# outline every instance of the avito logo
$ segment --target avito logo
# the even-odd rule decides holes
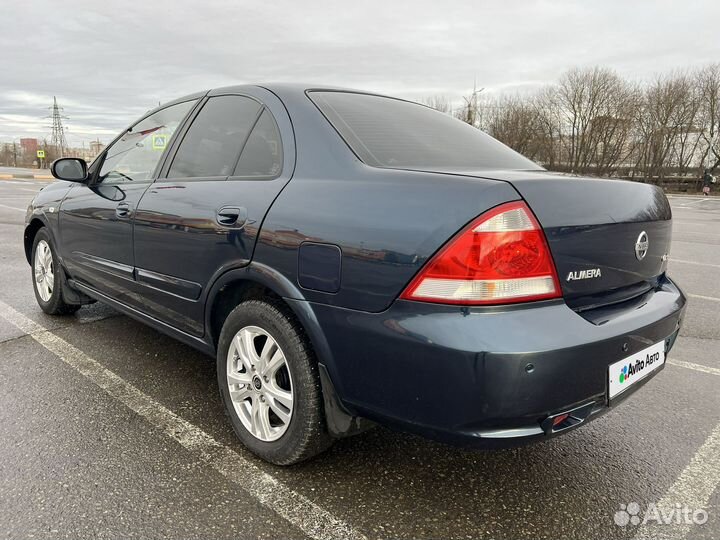
[[[628,380],[631,376],[640,372],[647,367],[651,366],[656,361],[660,359],[660,353],[658,352],[652,354],[647,354],[646,359],[639,359],[632,363],[632,362],[623,367],[619,376],[619,382],[623,383]]]

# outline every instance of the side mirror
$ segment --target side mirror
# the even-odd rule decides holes
[[[78,158],[59,158],[52,163],[50,169],[52,175],[56,178],[62,180],[74,182],[83,182],[87,180],[88,174],[88,167],[85,160]]]

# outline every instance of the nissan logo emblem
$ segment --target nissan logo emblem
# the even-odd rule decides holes
[[[636,258],[640,261],[644,259],[648,251],[649,247],[649,241],[647,233],[643,230],[638,237],[635,246],[635,252]]]

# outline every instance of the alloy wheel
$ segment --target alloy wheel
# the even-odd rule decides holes
[[[274,338],[265,330],[256,326],[247,326],[238,331],[231,341],[227,357],[227,382],[230,395],[234,408],[244,427],[256,438],[265,442],[275,441],[285,433],[292,417],[294,396],[291,376],[285,355]]]
[[[45,240],[41,240],[36,246],[34,267],[35,285],[39,295],[44,302],[48,302],[52,296],[54,285],[54,269],[52,252],[49,245]]]

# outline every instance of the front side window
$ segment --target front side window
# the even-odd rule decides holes
[[[144,119],[127,131],[123,136],[107,149],[98,178],[98,182],[109,183],[124,183],[134,181],[145,181],[150,180],[173,134],[189,111],[194,105],[196,101],[187,101],[165,108]]]
[[[169,178],[227,177],[233,174],[241,152],[262,109],[262,105],[253,99],[241,96],[218,96],[208,100],[193,122],[179,147],[168,174]]]
[[[498,169],[531,170],[541,169],[538,165],[481,131],[461,121],[422,105],[388,97],[348,92],[312,91],[309,96],[358,157],[368,165],[388,168],[427,169],[440,168],[449,170]]]

